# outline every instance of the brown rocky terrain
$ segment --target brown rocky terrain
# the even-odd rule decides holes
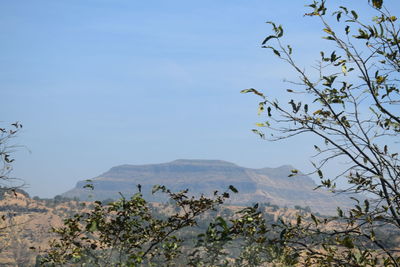
[[[6,193],[0,201],[0,266],[19,266],[24,267],[31,266],[35,266],[37,256],[47,249],[51,240],[56,236],[51,231],[52,227],[59,227],[63,225],[63,220],[71,216],[76,213],[89,211],[91,204],[90,202],[80,202],[64,199],[31,199],[27,195],[19,193]],[[279,208],[273,205],[260,207],[270,219],[276,221],[280,216],[294,221],[298,213],[303,211],[285,208]],[[230,216],[244,207],[242,206],[224,205],[222,209],[218,212],[222,216]],[[166,214],[175,212],[167,203],[150,203],[153,207]],[[207,216],[202,216],[202,218],[207,220]]]
[[[48,244],[53,235],[50,231],[52,227],[61,226],[64,218],[66,218],[78,210],[82,210],[82,206],[77,201],[71,201],[59,203],[53,200],[35,200],[30,198],[23,193],[5,193],[0,202],[0,266],[34,266],[36,255],[48,247]]]

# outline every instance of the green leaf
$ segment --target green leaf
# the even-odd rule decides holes
[[[342,67],[342,71],[345,76],[347,75],[347,69],[346,65],[343,64]]]
[[[358,18],[358,15],[353,9],[351,12],[355,20],[359,19]]]
[[[161,186],[159,185],[154,185],[152,189],[152,194],[153,194],[160,190],[161,188]]]
[[[383,2],[383,0],[372,0],[373,6],[379,9],[381,9]]]
[[[279,25],[278,28],[277,37],[279,38],[283,36],[283,29],[281,25]]]
[[[346,35],[347,34],[350,32],[350,27],[348,24],[345,28]]]
[[[338,216],[341,217],[343,217],[343,213],[342,209],[339,208],[341,207],[337,207]]]
[[[83,188],[87,188],[91,190],[94,190],[94,185],[91,183],[89,183],[85,185],[84,184]],[[91,182],[91,180],[86,180],[89,182]]]
[[[322,37],[323,39],[330,40],[334,40],[336,39],[331,36],[326,36],[328,37]]]
[[[216,218],[216,221],[218,221],[218,225],[219,225],[225,230],[223,231],[228,231],[229,228],[226,222],[223,218],[219,216],[219,217]]]
[[[253,131],[254,133],[259,135],[261,137],[259,138],[265,139],[265,134],[256,129],[252,129],[252,133]]]
[[[338,22],[339,22],[342,15],[342,12],[341,11],[336,13],[336,18]]]
[[[281,56],[279,51],[275,49],[272,49],[275,55],[277,55],[279,58]]]
[[[238,191],[233,185],[229,185],[229,190],[230,190],[234,193],[238,193]]]
[[[383,76],[379,76],[376,78],[376,82],[379,84],[382,84],[386,79],[387,78]]]
[[[288,177],[292,177],[298,174],[298,170],[296,169],[292,169],[291,172],[292,173],[288,175]]]
[[[345,236],[343,240],[342,239],[341,244],[345,246],[346,248],[350,248],[350,249],[354,248],[354,244],[352,240],[349,236]]]
[[[277,38],[277,36],[271,35],[267,37],[263,40],[262,45],[265,45],[270,39]]]
[[[291,55],[293,51],[292,47],[289,45],[287,45],[289,55],[290,54]]]
[[[260,102],[259,105],[258,110],[258,114],[259,116],[262,112],[263,114],[264,108],[264,102]]]
[[[273,47],[269,46],[262,46],[262,48],[267,48],[271,49],[274,53],[276,55],[279,57],[281,56],[280,52]]]
[[[314,147],[320,154],[321,150],[317,145],[314,145]]]
[[[92,221],[90,226],[88,230],[90,232],[94,232],[98,229],[97,226],[97,221]]]
[[[368,33],[361,29],[358,29],[359,35],[355,36],[354,37],[358,39],[369,39],[370,37],[368,34]]]
[[[245,89],[240,91],[240,93],[250,93],[250,92],[260,96],[264,98],[266,97],[260,92],[253,88],[248,88],[250,89]]]

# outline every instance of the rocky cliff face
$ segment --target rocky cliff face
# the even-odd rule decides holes
[[[142,165],[123,165],[114,167],[99,176],[91,179],[95,189],[93,191],[82,188],[88,182],[80,181],[75,188],[63,194],[67,197],[78,197],[83,200],[90,198],[95,199],[119,198],[121,193],[126,196],[136,193],[138,184],[142,185],[142,191],[146,198],[153,200],[162,200],[161,197],[151,195],[151,187],[156,184],[163,185],[174,191],[188,189],[194,194],[210,194],[216,190],[221,192],[226,190],[231,184],[239,190],[239,194],[232,195],[230,203],[246,205],[256,202],[267,202],[281,206],[292,207],[296,205],[305,207],[309,206],[313,210],[323,214],[334,213],[337,206],[348,207],[351,202],[343,196],[339,197],[322,190],[312,190],[317,186],[311,178],[302,174],[292,177],[288,177],[293,167],[287,165],[276,168],[253,169],[241,167],[232,163],[218,160],[177,160],[170,163]]]

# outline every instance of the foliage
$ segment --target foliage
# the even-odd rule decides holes
[[[15,137],[22,127],[22,126],[19,122],[15,122],[8,128],[0,127],[0,186],[2,186],[11,189],[17,188],[10,182],[16,180],[8,176],[11,171],[12,169],[12,164],[15,160],[10,156],[14,150],[15,146],[10,144],[10,140]]]
[[[299,255],[291,248],[285,245],[286,239],[282,225],[283,221],[275,222],[263,213],[257,205],[241,209],[234,213],[228,212],[224,209],[216,210],[229,196],[228,191],[221,194],[215,192],[212,198],[201,196],[197,198],[188,196],[187,190],[174,193],[162,186],[155,188],[169,195],[169,203],[165,205],[158,204],[159,209],[154,208],[154,204],[145,202],[140,191],[129,199],[122,198],[107,205],[97,201],[93,209],[85,213],[81,212],[64,221],[64,226],[52,229],[58,236],[51,244],[50,248],[41,258],[41,265],[48,266],[173,266],[259,266],[271,263],[284,266],[296,264],[299,260]],[[229,187],[230,192],[238,192],[234,187]]]
[[[229,193],[225,192],[221,195],[215,192],[213,198],[202,196],[198,198],[187,196],[187,190],[176,193],[172,192],[163,186],[154,187],[153,193],[160,191],[168,195],[177,208],[170,211],[170,215],[159,216],[153,212],[150,203],[146,202],[140,191],[128,199],[123,197],[119,200],[106,204],[96,201],[93,209],[86,213],[75,214],[72,218],[66,219],[63,227],[53,229],[61,238],[51,243],[51,249],[43,259],[43,263],[69,264],[76,263],[84,263],[93,266],[121,266],[152,265],[162,262],[164,266],[168,266],[181,255],[183,239],[178,236],[179,232],[186,228],[196,226],[198,217],[206,212],[213,209],[229,197]],[[232,186],[231,191],[236,191]]]
[[[251,207],[247,207],[237,212],[235,218],[232,218],[228,221],[221,217],[217,217],[209,226],[206,232],[199,235],[197,241],[196,247],[192,253],[190,259],[189,266],[264,266],[267,264],[281,266],[291,266],[299,262],[299,255],[291,250],[293,249],[285,245],[284,235],[279,234],[281,222],[273,224],[264,218],[263,213],[258,209],[258,205]]]
[[[263,99],[259,104],[259,113],[265,113],[268,119],[264,122],[256,124],[266,130],[254,129],[261,137],[275,141],[310,134],[320,140],[323,145],[315,144],[317,162],[313,163],[316,174],[321,178],[321,186],[333,191],[359,194],[366,193],[369,199],[361,202],[356,200],[354,208],[346,211],[338,207],[338,216],[324,221],[313,216],[313,223],[304,223],[286,226],[287,245],[292,247],[303,256],[304,263],[317,263],[322,266],[373,266],[380,265],[400,266],[400,260],[397,253],[393,248],[384,246],[385,240],[377,239],[376,232],[383,229],[390,231],[398,237],[400,232],[400,168],[397,147],[400,129],[399,105],[400,97],[399,87],[400,57],[400,29],[397,18],[383,5],[383,1],[368,1],[369,6],[376,15],[369,23],[358,11],[341,6],[336,9],[329,15],[326,1],[315,1],[307,6],[312,10],[304,16],[316,18],[321,22],[324,39],[332,45],[332,51],[321,51],[315,73],[310,74],[296,63],[293,48],[283,43],[284,33],[282,26],[269,21],[275,34],[266,37],[262,44],[264,48],[270,49],[277,57],[290,65],[298,76],[298,80],[290,82],[291,86],[287,91],[292,97],[287,104],[279,102],[253,88],[243,90],[244,93],[252,92]],[[342,170],[335,177],[326,177],[323,172],[324,166],[337,160],[346,161]],[[335,186],[338,178],[346,178],[349,187],[340,190]],[[292,176],[297,175],[297,170],[293,170]]]

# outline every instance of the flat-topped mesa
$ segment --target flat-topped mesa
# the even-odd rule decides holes
[[[88,195],[94,195],[94,199],[118,198],[120,191],[125,197],[137,192],[137,184],[141,185],[144,196],[150,199],[154,199],[150,192],[153,185],[164,185],[173,191],[188,189],[195,195],[212,193],[216,190],[223,192],[232,184],[239,190],[239,194],[231,194],[230,203],[246,205],[256,202],[268,202],[282,206],[309,206],[317,211],[330,212],[336,211],[336,205],[348,206],[343,202],[343,198],[335,197],[323,190],[313,191],[316,185],[310,177],[300,173],[293,177],[288,177],[294,167],[289,165],[284,165],[277,168],[267,168],[255,169],[242,167],[226,161],[217,160],[179,159],[168,163],[137,165],[121,165],[112,168],[108,171],[92,179],[95,189],[89,192],[82,187],[88,182],[80,181],[74,189],[63,194],[67,197],[78,197],[82,199],[88,199]]]
[[[106,180],[115,179],[127,181],[147,182],[150,177],[151,177],[153,181],[159,181],[162,177],[161,181],[168,179],[180,179],[191,180],[194,178],[204,181],[210,178],[217,179],[216,175],[220,175],[224,178],[227,174],[232,179],[236,180],[237,176],[241,177],[246,169],[229,162],[218,160],[185,160],[181,159],[170,162],[158,164],[134,165],[122,165],[111,168],[110,170],[93,179],[96,180]]]
[[[171,162],[164,164],[169,164],[188,165],[198,165],[217,166],[228,166],[237,167],[239,166],[235,164],[227,161],[219,160],[213,160],[195,159],[178,159]]]

